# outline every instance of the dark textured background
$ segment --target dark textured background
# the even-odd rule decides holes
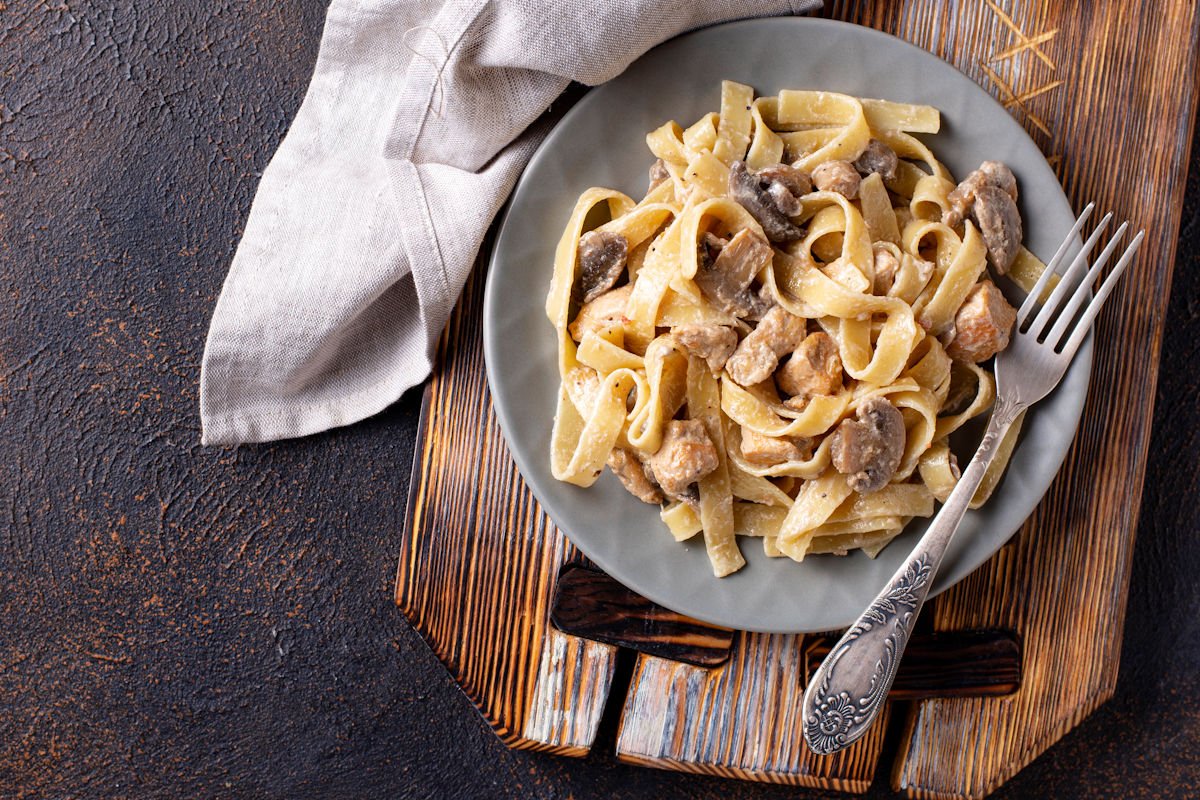
[[[784,797],[797,791],[616,765],[609,743],[584,761],[506,751],[390,602],[419,398],[415,391],[373,421],[305,440],[226,451],[198,447],[197,378],[207,324],[260,174],[301,101],[317,50],[323,2],[18,2],[0,3],[0,523],[0,797],[507,797]],[[1194,150],[1166,336],[1117,696],[998,793],[1005,797],[1188,796],[1200,781],[1200,584],[1197,365],[1200,354],[1200,153]]]

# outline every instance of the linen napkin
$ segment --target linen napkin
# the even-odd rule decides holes
[[[435,344],[463,285],[487,229],[550,123],[545,110],[572,80],[594,86],[615,77],[648,48],[687,30],[730,19],[812,11],[821,0],[619,0],[332,0],[328,13],[313,78],[292,126],[262,176],[243,235],[215,309],[202,362],[200,400],[204,444],[223,445],[297,437],[358,421],[383,409],[429,375]]]

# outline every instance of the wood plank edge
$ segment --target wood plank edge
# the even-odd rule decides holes
[[[434,379],[428,379],[424,386],[418,424],[414,440],[413,455],[401,535],[401,543],[394,590],[394,601],[412,626],[417,628],[417,622],[414,618],[416,611],[407,603],[408,599],[404,593],[405,588],[404,573],[410,551],[409,544],[417,528],[416,510],[417,502],[423,483],[423,469],[429,425],[429,410],[433,400]]]
[[[1070,713],[1063,716],[1041,737],[1023,749],[998,772],[991,776],[983,787],[968,787],[965,792],[952,792],[931,791],[915,786],[901,786],[900,782],[919,711],[915,708],[907,717],[891,775],[890,784],[893,791],[903,793],[905,797],[914,800],[976,800],[989,796],[1055,744],[1101,705],[1111,699],[1115,691],[1116,677],[1114,673],[1111,679],[1089,696]]]
[[[654,757],[618,751],[616,755],[619,761],[631,765],[732,779],[844,792],[852,794],[864,794],[870,786],[870,780],[858,781],[815,775],[790,774],[741,768],[698,762],[686,762],[668,758]]]
[[[503,721],[489,713],[482,701],[482,697],[473,685],[463,682],[456,669],[456,664],[426,634],[420,624],[409,618],[410,623],[423,642],[438,659],[449,674],[456,686],[495,735],[507,746],[513,749],[528,750],[572,757],[582,757],[588,754],[589,748],[572,745],[556,745],[528,738],[514,731]]]
[[[542,753],[559,756],[578,758],[586,757],[590,752],[590,748],[578,746],[552,745],[544,742],[531,740],[520,736],[500,736],[503,743],[511,749]]]
[[[425,458],[428,442],[430,409],[433,401],[436,379],[429,379],[424,386],[417,430],[414,439],[414,451],[401,533],[402,541],[398,560],[393,599],[408,623],[419,635],[422,641],[441,662],[459,689],[485,723],[504,744],[511,748],[571,757],[584,757],[590,752],[588,748],[570,745],[555,745],[527,738],[513,731],[499,719],[488,713],[478,692],[461,681],[449,656],[426,633],[419,609],[410,601],[414,599],[407,594],[408,587],[405,577],[405,571],[412,553],[409,544],[419,525],[417,510],[418,499],[423,488]]]

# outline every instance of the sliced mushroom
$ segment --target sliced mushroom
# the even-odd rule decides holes
[[[765,167],[757,171],[758,178],[767,184],[767,191],[775,205],[784,215],[790,217],[799,215],[803,209],[800,197],[812,191],[812,184],[808,175],[792,166],[781,163]]]
[[[671,420],[666,423],[660,448],[648,461],[648,467],[656,482],[667,496],[676,499],[686,499],[691,485],[714,471],[718,465],[718,454],[701,420]]]
[[[634,453],[626,449],[618,447],[612,450],[607,461],[609,467],[627,490],[633,495],[644,502],[650,504],[659,504],[663,502],[663,494],[655,484],[648,477],[644,466]]]
[[[647,193],[653,190],[671,177],[665,166],[665,162],[660,158],[653,163],[649,170],[649,183]]]
[[[756,294],[754,305],[750,312],[745,315],[744,319],[752,322],[759,323],[768,312],[777,305],[775,299],[772,295],[768,286],[764,284]]]
[[[1022,222],[1017,208],[1011,196],[995,186],[983,186],[976,193],[971,213],[978,224],[988,252],[988,260],[1000,275],[1006,274],[1019,250],[1022,237]]]
[[[581,272],[582,302],[587,303],[611,289],[619,278],[626,265],[628,253],[628,242],[624,237],[616,233],[595,230],[584,234],[579,241],[578,252]]]
[[[691,507],[699,513],[699,489],[698,484],[694,483],[687,486],[684,492],[674,496],[670,496],[669,499],[679,501]]]
[[[720,237],[710,232],[706,232],[703,236],[699,245],[699,254],[701,261],[710,264],[718,257],[722,249],[729,244],[729,240]]]
[[[787,395],[808,397],[835,394],[843,385],[843,371],[836,343],[826,333],[818,331],[807,336],[775,374],[776,385]]]
[[[795,196],[799,197],[812,191],[812,185],[810,177],[805,173],[793,165],[780,163],[765,167],[757,171],[760,180],[781,184]]]
[[[781,182],[772,182],[768,185],[767,192],[775,206],[786,216],[790,217],[799,215],[803,211],[803,206],[799,197],[791,192]]]
[[[905,430],[903,417],[898,409],[883,397],[873,397],[857,408],[856,419],[845,419],[833,433],[830,452],[833,465],[838,472],[847,475],[850,488],[862,495],[879,490],[888,484],[899,466],[905,445]]]
[[[991,357],[1008,346],[1011,331],[1016,319],[1016,310],[1009,304],[1000,291],[991,281],[984,280],[972,288],[956,313],[954,324],[954,335],[947,348],[947,353],[954,359],[977,364]]]
[[[978,191],[985,186],[991,186],[1001,190],[1015,202],[1019,198],[1015,176],[1001,161],[985,161],[947,194],[947,198],[951,207],[943,212],[942,222],[951,227],[957,227],[970,211]]]
[[[819,190],[839,193],[849,199],[856,199],[861,179],[858,173],[850,162],[842,160],[824,162],[812,171],[812,179],[814,186]]]
[[[853,164],[856,170],[864,176],[874,173],[879,173],[884,180],[893,180],[896,176],[898,161],[897,155],[893,149],[885,143],[877,139],[871,138],[866,149]]]
[[[677,326],[672,331],[672,335],[689,353],[705,360],[711,370],[715,373],[723,369],[727,361],[734,351],[738,342],[736,333],[733,329],[725,326],[701,323]]]
[[[749,229],[742,229],[723,246],[713,261],[703,257],[710,251],[711,243],[706,239],[700,246],[702,250],[695,281],[704,293],[722,310],[728,313],[743,317],[752,313],[760,303],[759,299],[749,288],[756,274],[772,260],[774,253],[770,244],[761,236]]]
[[[745,208],[759,223],[770,242],[781,243],[802,238],[803,234],[800,228],[790,221],[784,211],[779,208],[769,191],[770,182],[765,182],[755,173],[749,170],[744,161],[737,161],[730,167],[729,192],[731,197]]]
[[[743,426],[741,430],[740,451],[746,461],[754,465],[768,467],[790,461],[807,460],[812,456],[812,440],[806,437],[774,437],[765,435]]]
[[[742,340],[726,364],[726,371],[734,381],[744,386],[750,386],[768,379],[775,370],[781,357],[790,352],[804,339],[806,331],[805,320],[790,313],[781,306],[773,306],[763,317],[756,328]]]
[[[629,321],[624,312],[633,289],[632,283],[621,287],[602,294],[583,306],[575,319],[568,327],[568,332],[576,342],[581,342],[587,331],[595,331],[614,324],[623,324]]]

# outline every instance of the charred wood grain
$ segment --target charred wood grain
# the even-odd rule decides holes
[[[889,696],[893,700],[914,700],[951,697],[1002,697],[1019,690],[1021,679],[1021,648],[1018,638],[1009,631],[963,631],[937,633],[916,633],[909,642]],[[805,642],[806,674],[810,678],[828,654],[836,639],[824,636]]]
[[[560,572],[550,613],[551,622],[564,633],[623,647],[642,653],[703,667],[717,666],[728,660],[734,635],[733,631],[681,615],[664,608],[628,589],[598,569],[569,563]]]

